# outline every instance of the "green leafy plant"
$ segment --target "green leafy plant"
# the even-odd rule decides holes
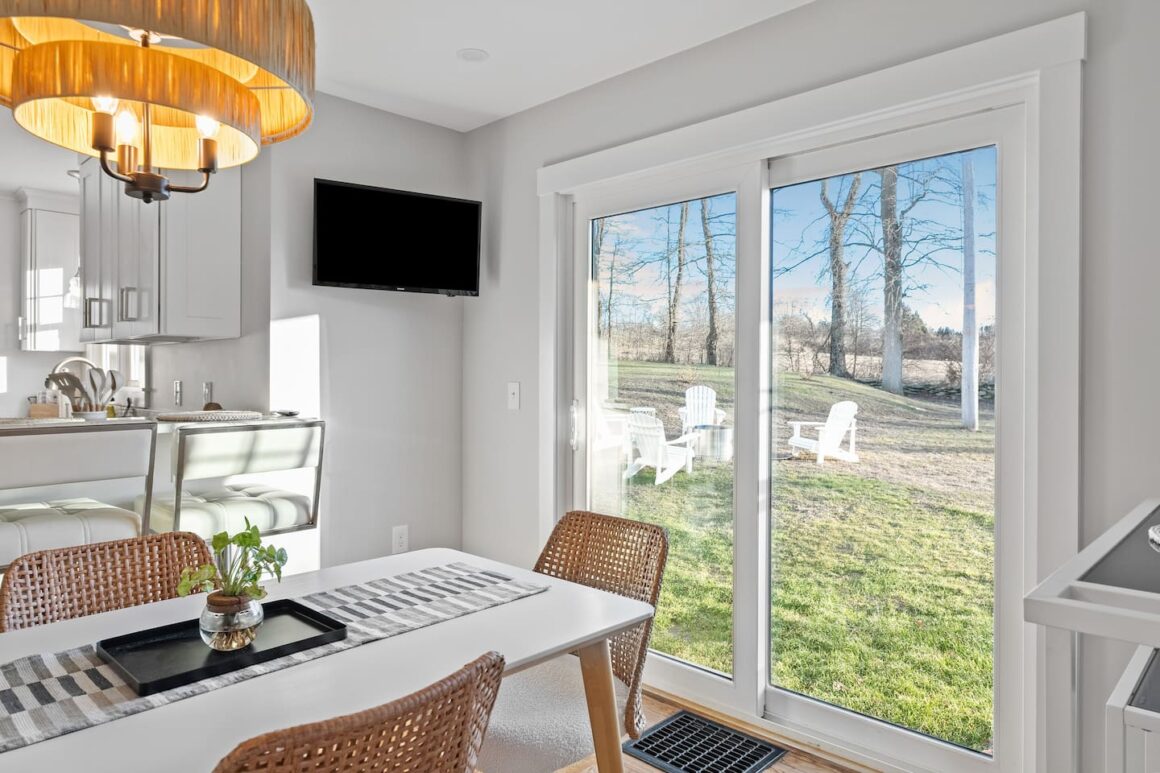
[[[246,518],[246,529],[232,536],[225,532],[215,534],[210,542],[214,555],[214,562],[195,567],[184,567],[177,590],[180,597],[199,592],[219,591],[225,596],[242,596],[257,600],[265,597],[266,592],[260,583],[263,576],[271,576],[280,581],[283,567],[288,559],[286,550],[269,545],[263,546],[258,527],[252,526]]]

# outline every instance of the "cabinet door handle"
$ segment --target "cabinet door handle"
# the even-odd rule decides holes
[[[119,321],[126,322],[132,322],[139,321],[138,296],[136,287],[122,287],[119,292]],[[130,305],[130,297],[133,301]],[[133,309],[130,314],[130,307]]]
[[[94,304],[100,304],[100,298],[85,297],[83,307],[83,327],[88,328],[100,327],[93,312]],[[98,316],[99,314],[99,306],[98,308]]]

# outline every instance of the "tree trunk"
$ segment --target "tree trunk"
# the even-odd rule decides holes
[[[609,270],[608,291],[605,306],[606,319],[605,326],[605,335],[611,342],[612,334],[612,316],[614,297],[614,286],[616,275],[616,264],[617,252],[614,251],[610,257],[609,264]]]
[[[850,373],[852,379],[857,379],[857,370],[859,347],[859,341],[864,319],[864,305],[859,297],[855,296],[854,300],[852,334],[852,343],[853,347],[852,356],[852,363]]]
[[[845,378],[849,377],[846,361],[846,324],[847,265],[844,259],[844,247],[846,226],[854,208],[860,183],[860,174],[852,176],[850,190],[840,210],[828,197],[827,181],[822,181],[820,197],[830,217],[829,240],[830,274],[832,283],[831,296],[830,357],[828,372],[832,375]]]
[[[601,330],[601,323],[606,313],[604,307],[610,306],[611,286],[612,276],[610,272],[610,290],[608,298],[602,299],[600,291],[601,273],[601,261],[607,225],[604,218],[593,220],[592,249],[590,276],[597,281],[597,332],[598,338],[609,329]]]
[[[897,167],[887,167],[878,171],[881,178],[881,220],[883,232],[884,268],[883,274],[884,282],[882,385],[885,390],[898,394],[903,394],[902,309],[902,234],[897,208]]]
[[[978,326],[976,312],[975,243],[975,225],[974,218],[975,188],[973,163],[969,156],[964,155],[962,161],[963,189],[963,276],[964,286],[963,309],[961,386],[962,418],[963,427],[976,432],[979,426],[978,412],[979,404],[979,363]]]
[[[688,217],[688,201],[680,204],[680,212],[676,250],[677,263],[675,275],[672,280],[672,291],[669,299],[668,320],[663,361],[669,363],[676,363],[676,340],[678,325],[678,318],[684,272],[686,263],[686,229]]]
[[[708,321],[708,329],[705,346],[706,356],[706,364],[714,366],[718,364],[718,341],[719,337],[717,317],[718,312],[717,303],[717,291],[715,279],[715,261],[713,237],[709,219],[708,206],[708,199],[702,199],[700,203],[701,209],[701,220],[705,249],[707,289]]]

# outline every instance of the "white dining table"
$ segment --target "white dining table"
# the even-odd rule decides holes
[[[270,599],[299,597],[310,593],[457,562],[495,571],[525,582],[550,586],[545,592],[329,655],[143,712],[0,754],[0,771],[168,772],[209,771],[238,743],[265,732],[355,712],[402,697],[444,677],[485,652],[495,649],[506,658],[506,675],[570,652],[579,653],[600,772],[622,772],[619,719],[615,704],[607,639],[652,617],[654,608],[647,604],[451,549],[427,549],[304,573],[266,584]],[[204,596],[174,599],[58,623],[0,634],[0,664],[31,655],[64,650],[121,634],[195,618],[204,606]]]

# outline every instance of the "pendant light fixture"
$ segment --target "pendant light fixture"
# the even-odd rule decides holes
[[[167,200],[172,192],[195,193],[205,189],[216,170],[244,164],[256,157],[261,146],[286,140],[305,130],[312,121],[315,59],[313,21],[305,0],[0,0],[0,103],[12,108],[16,122],[34,135],[65,148],[99,158],[103,172],[123,183],[127,194],[147,202]],[[189,170],[201,176],[193,185],[175,184],[166,175],[172,170]]]

